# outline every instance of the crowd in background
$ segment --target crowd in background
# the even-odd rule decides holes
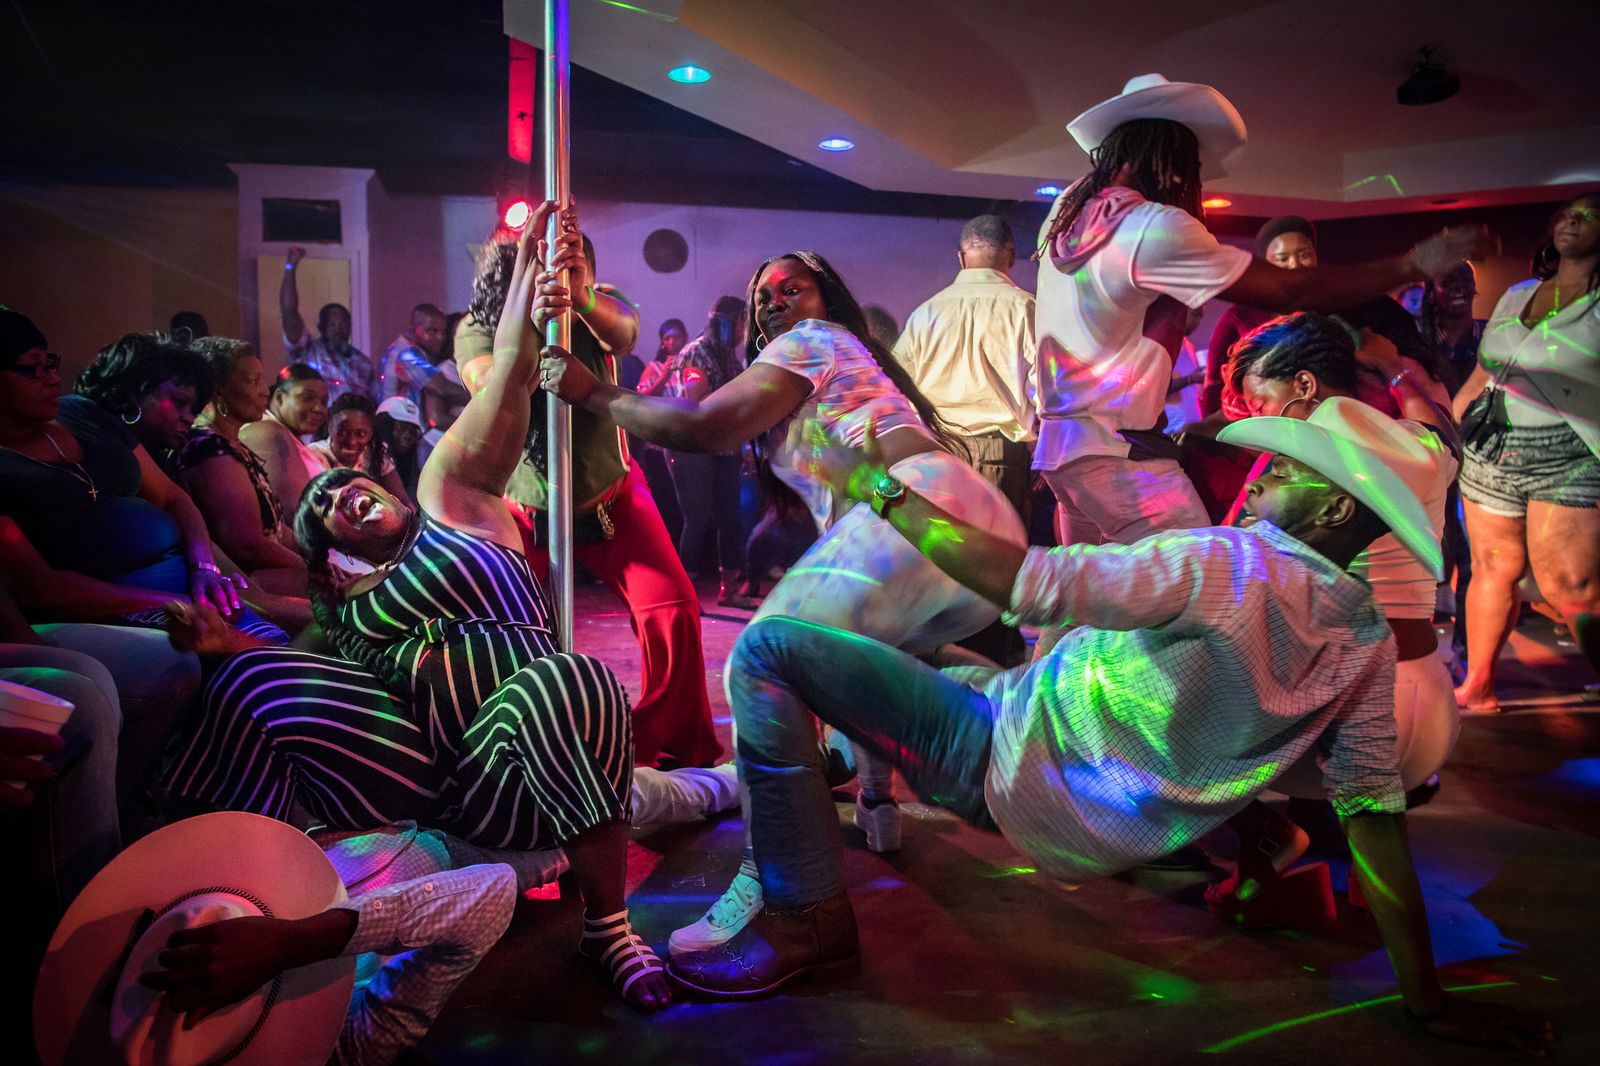
[[[317,623],[318,581],[296,535],[297,515],[331,471],[356,470],[408,507],[423,500],[428,459],[490,380],[517,247],[505,239],[487,246],[470,308],[455,316],[421,302],[379,359],[352,346],[350,310],[334,303],[319,309],[313,331],[301,317],[294,276],[303,251],[291,249],[281,291],[286,367],[272,376],[249,341],[209,336],[201,317],[181,311],[165,330],[130,333],[109,343],[66,390],[43,323],[0,308],[0,669],[50,668],[79,677],[78,702],[111,704],[83,758],[116,784],[87,832],[96,842],[33,880],[26,904],[44,930],[99,865],[175,811],[162,807],[162,766],[190,721],[210,664],[167,640],[175,604],[209,608],[257,647],[330,649]],[[1475,318],[1476,276],[1467,262],[1419,287],[1412,313],[1387,295],[1326,315],[1296,315],[1296,343],[1278,343],[1279,312],[1232,305],[1201,350],[1185,339],[1150,403],[1152,425],[1121,436],[1195,506],[1174,528],[1231,524],[1257,456],[1215,440],[1222,425],[1260,414],[1304,415],[1331,397],[1357,399],[1393,417],[1436,427],[1453,455],[1436,487],[1449,582],[1410,592],[1395,633],[1453,618],[1455,697],[1464,713],[1496,712],[1494,668],[1530,587],[1566,626],[1600,607],[1600,450],[1593,338],[1600,267],[1600,195],[1582,195],[1558,212],[1528,280],[1499,295],[1488,318]],[[637,766],[710,767],[721,760],[709,723],[693,576],[716,582],[719,605],[761,612],[774,583],[838,520],[773,477],[772,420],[736,435],[650,423],[660,444],[574,411],[578,559],[629,605],[646,662],[633,725]],[[1085,439],[1057,436],[1073,413],[1042,368],[1033,297],[1009,280],[1017,246],[1004,220],[984,215],[963,230],[956,283],[910,315],[903,329],[862,312],[863,326],[969,464],[1010,503],[1021,529],[1038,529],[1033,506],[1056,508],[1053,535],[1062,544],[1136,539],[1138,524],[1091,509],[1078,480],[1064,488],[1049,449],[1080,456]],[[572,349],[594,375],[642,395],[702,404],[755,367],[756,293],[716,297],[698,330],[668,319],[647,362],[637,357],[637,317],[621,293],[597,282],[593,248],[569,252],[575,305],[589,324]],[[534,574],[545,549],[542,394],[535,392],[527,438],[506,493]],[[1291,215],[1261,228],[1255,255],[1288,272],[1319,265],[1315,226]],[[964,645],[1003,666],[1029,655],[1020,630],[996,621]],[[1168,317],[1180,339],[1195,330],[1198,306]],[[871,812],[890,795],[870,796],[857,818],[897,835]],[[947,332],[951,316],[980,322],[958,343]],[[25,807],[25,789],[3,785],[5,807]],[[1123,493],[1109,468],[1096,492]],[[832,268],[805,261],[824,280]]]

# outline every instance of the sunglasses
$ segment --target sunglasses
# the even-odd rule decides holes
[[[41,362],[33,364],[14,364],[0,368],[6,372],[39,380],[43,380],[54,374],[59,376],[62,359],[60,355],[49,352]]]

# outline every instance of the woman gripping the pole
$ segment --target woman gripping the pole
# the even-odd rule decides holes
[[[343,660],[283,649],[245,649],[222,664],[208,688],[200,726],[169,778],[175,793],[200,803],[285,818],[296,801],[333,828],[367,828],[409,818],[448,830],[480,846],[524,849],[560,845],[586,904],[582,952],[606,969],[619,995],[638,1008],[655,1011],[670,1002],[670,990],[660,962],[629,925],[624,893],[632,749],[626,692],[611,671],[592,657],[559,652],[542,596],[499,492],[522,454],[539,340],[535,326],[570,303],[545,273],[532,245],[554,206],[546,202],[523,234],[485,384],[431,455],[419,479],[417,508],[407,506],[371,478],[348,469],[331,470],[311,480],[295,515],[296,540],[310,571],[317,618]],[[173,640],[211,653],[241,650],[205,611],[190,609],[181,618]]]

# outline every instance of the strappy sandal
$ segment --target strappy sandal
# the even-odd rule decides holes
[[[670,1004],[670,992],[660,997],[656,1004],[630,998],[630,991],[638,981],[652,974],[665,973],[665,966],[645,941],[632,929],[627,909],[596,920],[585,915],[580,952],[607,972],[614,989],[620,998],[636,1008],[645,1011],[658,1010]]]

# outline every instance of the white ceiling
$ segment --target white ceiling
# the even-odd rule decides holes
[[[1074,114],[1118,92],[1127,77],[1148,72],[1215,85],[1236,104],[1250,129],[1250,144],[1235,172],[1206,190],[1232,199],[1235,213],[1270,214],[1293,209],[1315,217],[1339,217],[1438,207],[1545,200],[1600,181],[1600,2],[1535,2],[1521,8],[1500,0],[1285,0],[1123,0],[1097,4],[1065,0],[571,0],[574,62],[872,189],[1026,200],[1041,183],[1064,183],[1084,172],[1088,161],[1063,128]],[[1401,107],[1393,95],[1422,44],[1434,45],[1463,82],[1458,97],[1427,107]],[[537,45],[542,41],[543,0],[505,0],[506,32]],[[705,67],[714,77],[700,86],[673,83],[665,71],[684,62]],[[820,151],[819,139],[846,136],[858,146],[846,154]]]

